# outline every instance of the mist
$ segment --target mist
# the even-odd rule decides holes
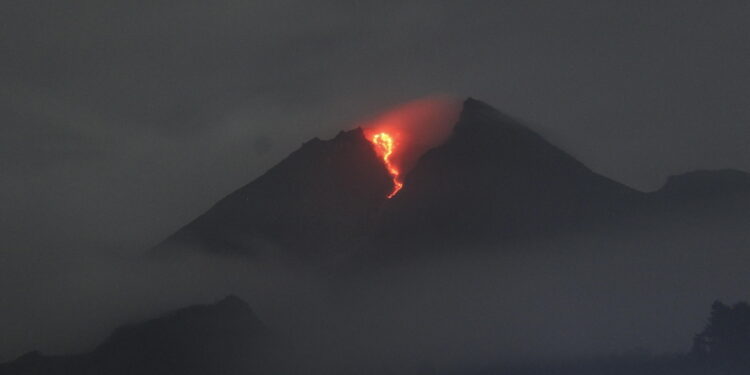
[[[181,259],[157,260],[146,257],[113,256],[102,249],[59,252],[57,256],[18,252],[4,252],[0,277],[3,285],[14,286],[2,295],[6,319],[2,319],[2,359],[9,360],[33,348],[49,354],[75,353],[90,350],[120,324],[141,321],[189,304],[213,302],[231,293],[242,297],[287,346],[288,359],[312,370],[339,369],[412,369],[427,364],[441,368],[457,368],[515,362],[609,356],[642,347],[655,354],[686,352],[692,336],[701,329],[710,303],[715,300],[737,301],[748,299],[748,261],[741,255],[747,251],[746,222],[724,223],[707,219],[633,231],[571,235],[550,240],[519,243],[500,248],[475,246],[423,249],[425,256],[350,272],[338,272],[268,259],[258,262],[242,258],[206,255],[187,250]]]

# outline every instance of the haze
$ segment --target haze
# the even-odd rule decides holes
[[[230,259],[194,258],[178,264],[149,263],[140,258],[145,251],[233,190],[257,177],[311,137],[329,138],[411,100],[439,95],[476,97],[530,123],[532,128],[600,173],[641,190],[656,190],[669,175],[702,168],[735,168],[750,172],[750,74],[750,3],[743,1],[565,1],[493,1],[321,2],[155,1],[145,5],[127,1],[85,1],[70,3],[55,1],[8,2],[0,12],[0,305],[0,362],[36,348],[52,354],[86,350],[119,324],[190,303],[209,302],[232,292],[241,295],[273,326],[304,341],[322,334],[310,329],[311,321],[339,327],[327,333],[333,343],[362,326],[369,340],[350,344],[373,357],[352,360],[398,363],[402,356],[455,363],[492,361],[499,347],[508,358],[592,356],[643,346],[660,353],[685,350],[714,299],[747,300],[747,264],[737,260],[747,248],[747,223],[688,223],[667,234],[644,232],[628,239],[569,238],[556,243],[535,243],[532,256],[511,247],[504,256],[475,255],[440,258],[417,267],[397,266],[352,281],[351,287],[332,290],[326,276],[277,264],[255,265]],[[393,348],[393,337],[406,329],[412,334]]]

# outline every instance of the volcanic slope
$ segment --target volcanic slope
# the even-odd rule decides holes
[[[427,151],[410,171],[404,171],[403,188],[390,199],[394,183],[381,157],[362,129],[341,132],[334,139],[323,141],[316,138],[308,142],[262,176],[221,200],[212,208],[165,240],[157,249],[197,248],[214,252],[233,252],[251,255],[278,254],[306,259],[320,259],[370,248],[376,251],[384,244],[491,242],[520,239],[535,239],[551,235],[606,226],[617,226],[624,221],[647,217],[652,221],[683,214],[684,207],[702,206],[709,195],[715,201],[733,199],[722,206],[735,207],[734,200],[746,201],[750,194],[750,175],[737,171],[699,172],[671,178],[664,188],[654,193],[640,192],[596,173],[519,121],[478,100],[470,98],[464,101],[460,117],[447,141]],[[710,215],[723,215],[723,210],[713,210]],[[703,211],[693,209],[690,214],[700,215]],[[711,194],[729,190],[732,194]],[[748,216],[743,211],[732,215]]]

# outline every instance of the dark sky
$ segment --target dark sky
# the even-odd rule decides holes
[[[750,168],[750,129],[750,3],[746,1],[515,1],[459,2],[437,1],[372,2],[358,1],[150,1],[147,6],[137,2],[102,0],[67,1],[5,1],[0,12],[0,202],[3,236],[10,244],[117,243],[124,247],[149,245],[199,213],[223,195],[254,178],[312,136],[328,137],[362,119],[406,100],[437,93],[476,97],[531,123],[534,128],[600,172],[640,189],[656,189],[667,175],[698,168]]]
[[[642,190],[657,189],[668,175],[700,168],[736,168],[750,171],[750,2],[743,0],[691,1],[338,1],[148,1],[81,0],[72,2],[27,0],[2,2],[0,16],[0,306],[12,306],[9,317],[1,328],[12,331],[13,338],[0,343],[0,357],[35,347],[52,332],[29,328],[46,319],[47,327],[70,327],[59,337],[69,337],[93,325],[78,307],[85,305],[95,312],[113,285],[130,298],[106,305],[121,314],[98,326],[104,332],[140,297],[119,276],[134,277],[142,290],[151,291],[154,281],[133,272],[126,263],[110,269],[94,257],[98,253],[126,256],[139,253],[197,215],[226,194],[255,178],[312,136],[329,137],[399,103],[432,94],[476,97],[529,122],[531,127],[597,171]],[[715,293],[711,289],[698,300],[686,297],[697,311],[683,327],[691,327]],[[171,283],[208,290],[190,272],[173,278]],[[73,318],[82,320],[81,327],[64,324]],[[727,276],[723,285],[744,285]],[[692,333],[680,331],[676,346]],[[163,301],[163,295],[153,292],[149,300]],[[61,318],[43,315],[53,311]]]

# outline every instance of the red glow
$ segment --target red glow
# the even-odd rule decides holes
[[[385,132],[372,134],[369,138],[370,142],[372,142],[378,154],[383,160],[389,173],[392,177],[394,187],[390,194],[386,197],[389,199],[396,195],[403,186],[403,182],[401,180],[400,172],[399,168],[394,165],[391,159],[396,147],[396,143],[391,135]]]
[[[404,187],[404,178],[415,165],[419,157],[428,150],[442,143],[449,135],[457,119],[461,107],[459,100],[446,96],[432,96],[404,103],[381,113],[360,123],[367,139],[372,143],[377,154],[383,161],[393,181],[393,190],[386,196],[391,199]]]

